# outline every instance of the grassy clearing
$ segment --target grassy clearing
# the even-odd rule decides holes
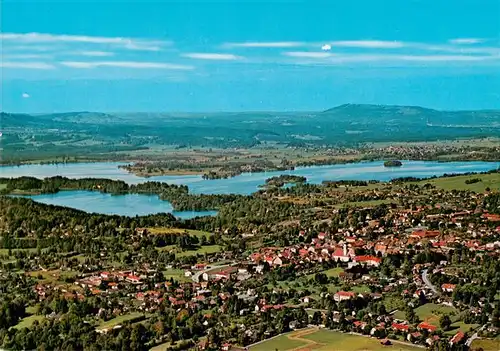
[[[453,315],[457,314],[457,310],[453,307],[431,303],[426,304],[418,307],[415,311],[420,320],[424,321],[435,326],[439,326],[439,320],[441,315],[448,314],[453,321]]]
[[[327,277],[337,277],[344,271],[343,268],[339,267],[335,267],[337,268],[333,268],[323,272],[321,272],[327,275]]]
[[[20,320],[18,324],[14,326],[13,327],[13,328],[18,329],[26,328],[30,328],[33,324],[36,321],[40,322],[44,320],[45,318],[44,316],[36,315],[31,315]]]
[[[0,183],[0,190],[2,190],[6,188],[7,186],[8,185],[4,183]]]
[[[133,321],[144,317],[143,313],[136,312],[132,312],[124,315],[122,315],[107,321],[102,321],[99,325],[97,329],[101,329],[112,328],[125,322],[129,321]]]
[[[343,268],[339,267],[335,267],[337,268],[334,268],[319,272],[317,273],[321,273],[326,274],[327,277],[337,277],[344,271]],[[316,273],[313,273],[306,276],[304,276],[308,279],[314,279]]]
[[[401,320],[406,320],[406,315],[404,311],[403,310],[399,310],[395,312],[393,316],[394,316],[394,318]],[[386,308],[387,310],[387,307]]]
[[[183,251],[175,254],[178,257],[184,257],[191,256],[199,254],[201,255],[208,254],[216,253],[221,251],[221,246],[217,245],[213,245],[209,246],[203,246],[196,250],[187,251]]]
[[[459,331],[465,333],[476,329],[481,325],[477,324],[467,324],[461,321],[459,321],[454,323],[450,326],[450,330],[446,331],[445,334],[450,336],[454,335]]]
[[[184,271],[185,270],[172,268],[164,271],[163,270],[164,277],[165,275],[165,279],[168,280],[171,278],[180,282],[188,282],[192,280],[188,277],[185,277],[184,272]]]
[[[48,271],[37,271],[25,272],[29,275],[38,279],[43,283],[66,283],[65,279],[75,279],[78,273],[73,271],[67,271],[52,270]]]

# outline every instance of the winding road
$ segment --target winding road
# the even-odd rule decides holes
[[[422,273],[422,279],[425,285],[436,294],[439,294],[439,292],[436,287],[432,284],[428,278],[428,269],[424,269]]]

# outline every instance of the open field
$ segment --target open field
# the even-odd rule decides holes
[[[68,271],[53,270],[49,271],[37,271],[25,272],[31,276],[40,279],[44,283],[57,283],[55,282],[65,283],[65,279],[72,279],[76,277],[78,273],[73,271],[68,272]]]
[[[177,257],[182,257],[191,256],[199,254],[201,255],[214,253],[219,252],[221,251],[221,247],[218,245],[211,245],[209,246],[201,246],[199,249],[195,250],[184,251],[177,253],[176,254]]]
[[[171,268],[164,271],[163,272],[164,276],[166,280],[170,280],[172,278],[180,282],[189,282],[192,280],[188,277],[185,277],[184,272],[184,270],[180,269]]]
[[[125,322],[129,321],[133,321],[141,318],[145,316],[144,315],[143,313],[136,312],[132,312],[124,315],[119,316],[110,320],[100,323],[97,329],[101,329],[112,328]]]
[[[45,319],[45,317],[40,315],[31,315],[20,320],[18,324],[13,327],[14,328],[18,329],[27,328],[31,327],[34,322],[36,321],[40,322]]]
[[[472,349],[477,349],[481,348],[485,351],[496,351],[500,350],[500,337],[495,338],[497,339],[475,339],[471,346]]]
[[[155,248],[159,251],[173,252],[178,257],[184,257],[191,256],[199,254],[201,255],[214,253],[219,252],[221,251],[221,247],[218,245],[214,245],[202,246],[195,250],[192,250],[182,251],[175,245],[166,245],[168,246],[160,247]]]
[[[149,233],[154,235],[157,234],[169,234],[176,235],[187,234],[201,238],[202,236],[206,236],[207,238],[212,235],[214,234],[211,233],[197,230],[183,229],[177,228],[155,227],[149,227],[147,228],[146,228]]]
[[[385,350],[410,351],[421,350],[420,348],[405,344],[397,344],[386,346],[381,345],[379,340],[363,336],[348,334],[327,330],[307,329],[286,334],[263,342],[254,346],[250,347],[249,351],[267,351],[271,350],[288,351],[292,350],[297,351],[307,351],[311,350],[320,351],[380,351]]]
[[[450,317],[453,321],[453,315],[457,313],[457,310],[453,307],[431,303],[426,304],[421,306],[415,309],[416,314],[418,315],[419,319],[435,326],[439,326],[439,320],[441,315],[446,314],[450,315]]]
[[[12,255],[13,255],[17,252],[28,252],[33,253],[31,252],[35,252],[38,250],[35,248],[29,248],[27,249],[11,249]],[[9,249],[0,249],[0,255],[8,255],[9,251]]]
[[[454,177],[426,180],[419,182],[422,184],[429,183],[435,185],[437,188],[447,190],[470,190],[476,192],[484,192],[486,188],[490,188],[492,190],[500,191],[500,173],[495,173],[491,174],[482,174],[474,175],[458,176]],[[465,180],[475,179],[476,177],[482,180],[476,183],[470,184],[465,184]]]
[[[307,345],[307,341],[298,339],[299,340],[290,337],[296,333],[292,333],[283,335],[277,337],[263,342],[257,345],[253,346],[248,349],[251,351],[262,351],[277,350],[281,351],[297,349],[298,348]]]

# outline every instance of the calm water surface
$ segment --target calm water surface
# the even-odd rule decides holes
[[[396,168],[385,168],[382,161],[347,164],[325,166],[299,167],[292,171],[281,171],[243,174],[229,179],[205,180],[200,176],[196,175],[178,176],[158,176],[147,178],[139,177],[118,168],[122,163],[79,163],[62,165],[31,165],[0,167],[0,177],[8,177],[31,176],[42,178],[58,175],[73,178],[81,178],[90,177],[122,180],[130,184],[134,184],[149,181],[160,181],[172,184],[182,184],[187,185],[192,193],[219,194],[249,194],[258,190],[258,186],[264,183],[267,178],[283,174],[289,174],[305,176],[310,183],[318,184],[325,180],[376,180],[385,181],[400,177],[423,177],[438,176],[448,173],[482,172],[500,167],[500,162],[449,162],[421,161],[404,161],[402,167]],[[69,191],[55,194],[31,196],[35,200],[44,203],[72,207],[87,211],[109,214],[134,215],[140,215],[163,212],[170,212],[179,217],[188,218],[198,215],[214,215],[216,211],[188,212],[174,212],[170,203],[161,200],[156,196],[132,194],[115,196],[96,192],[76,191]]]

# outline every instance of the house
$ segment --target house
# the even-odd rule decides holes
[[[369,266],[373,266],[377,267],[380,265],[382,260],[380,258],[373,256],[355,256],[355,262],[356,262],[360,264],[365,264]]]
[[[465,335],[463,332],[459,331],[452,337],[450,341],[450,345],[458,344],[459,343],[464,339]]]
[[[437,329],[437,327],[433,325],[429,324],[425,322],[420,322],[422,323],[418,324],[417,328],[421,330],[427,330],[429,332],[435,332]]]
[[[420,338],[423,335],[419,332],[413,332],[415,333],[411,333],[407,335],[407,340],[411,342],[412,342]]]
[[[409,330],[409,325],[400,323],[393,323],[392,325],[392,329],[396,331],[404,332],[408,332]]]
[[[334,300],[337,302],[348,300],[355,298],[356,294],[352,292],[340,291],[334,294]]]
[[[132,274],[130,274],[124,279],[128,282],[134,284],[141,284],[142,282],[140,278],[140,277],[137,276]]]
[[[354,321],[353,323],[354,327],[360,329],[360,330],[364,329],[367,325],[367,323],[362,321]]]
[[[111,276],[109,272],[104,271],[100,273],[100,277],[105,280],[107,280],[111,278]]]
[[[455,284],[445,284],[447,283],[441,285],[441,287],[443,292],[453,292],[456,286]]]
[[[283,261],[280,257],[276,257],[276,259],[275,257],[271,264],[275,266],[279,266],[283,265]]]
[[[374,248],[375,253],[383,255],[387,252],[388,246],[384,244],[378,243],[380,244],[376,244]]]

